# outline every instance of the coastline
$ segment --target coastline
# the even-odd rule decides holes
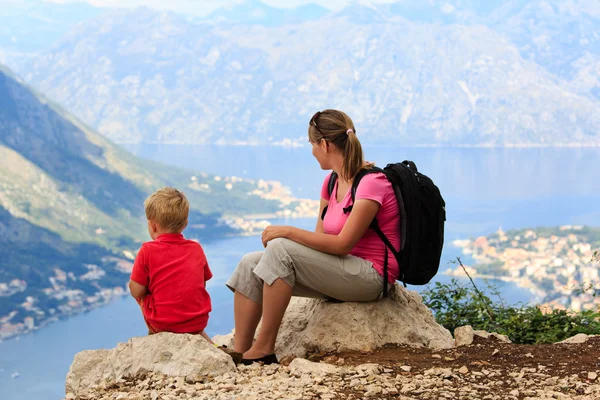
[[[45,319],[39,321],[39,323],[33,326],[24,326],[23,329],[13,332],[5,333],[0,331],[0,344],[1,342],[17,338],[39,330],[46,327],[55,322],[67,319],[73,316],[82,314],[107,305],[116,300],[129,295],[127,290],[123,287],[118,287],[113,289],[113,295],[106,297],[102,301],[89,304],[76,309],[74,308],[67,312],[59,314],[55,314]]]
[[[1,321],[7,317],[0,318],[0,342],[17,338],[39,330],[55,322],[67,319],[73,316],[82,314],[108,305],[114,301],[130,295],[124,281],[124,285],[110,288],[101,288],[95,293],[82,293],[80,297],[82,298],[82,304],[78,306],[72,306],[64,310],[59,310],[47,318],[36,320],[35,325],[23,323],[12,324],[7,321]],[[212,239],[221,240],[234,237],[239,237],[258,236],[266,226],[270,225],[272,220],[289,218],[291,219],[314,218],[317,213],[309,215],[301,212],[284,212],[290,210],[285,210],[273,213],[263,214],[251,214],[224,221],[237,231],[237,233],[221,235]],[[86,303],[87,299],[95,297],[99,299],[91,303]],[[310,200],[305,200],[310,204],[315,201]],[[302,198],[297,201],[302,202]]]

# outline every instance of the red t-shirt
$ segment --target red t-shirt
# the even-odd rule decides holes
[[[142,303],[142,311],[147,322],[157,331],[165,331],[179,333],[194,333],[204,330],[208,321],[208,315],[211,310],[211,303],[205,282],[212,278],[212,274],[202,248],[199,243],[184,238],[182,234],[163,234],[153,241],[144,243],[136,256],[131,276],[131,280],[148,288],[148,294],[144,296]]]

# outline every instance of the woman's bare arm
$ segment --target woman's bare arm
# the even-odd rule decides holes
[[[375,201],[366,199],[358,199],[354,205],[351,213],[347,221],[339,235],[334,235],[317,232],[312,232],[293,227],[285,226],[270,226],[265,229],[262,240],[265,245],[271,240],[278,237],[284,237],[311,248],[326,253],[343,256],[348,254],[364,234],[380,208],[380,204]]]

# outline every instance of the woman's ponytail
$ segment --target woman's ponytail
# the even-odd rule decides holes
[[[360,143],[353,128],[349,128],[346,132],[346,139],[343,151],[344,159],[342,173],[342,178],[347,181],[352,180],[364,165],[363,154],[361,143]]]

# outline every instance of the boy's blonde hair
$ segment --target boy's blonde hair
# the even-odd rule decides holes
[[[159,190],[147,198],[144,204],[146,216],[148,220],[152,220],[171,233],[181,233],[185,227],[188,219],[189,211],[189,203],[185,195],[180,191],[171,187],[166,187]]]

